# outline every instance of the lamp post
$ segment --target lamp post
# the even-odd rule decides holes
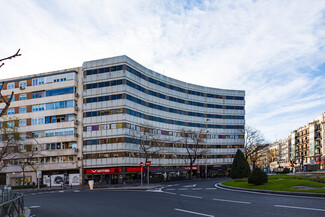
[[[206,153],[205,168],[205,179],[207,179],[207,156],[208,152],[207,154],[208,150],[207,152],[208,145],[207,141],[208,143],[207,138],[208,140],[207,136],[207,133],[209,133],[209,131],[206,131]],[[210,119],[206,119],[206,122],[210,121],[208,120]]]
[[[40,145],[39,143],[34,137],[26,136],[26,138],[29,138],[34,140],[37,144],[37,145],[39,149]],[[39,150],[36,151],[38,151],[37,156],[38,160],[38,164],[37,169],[39,168],[40,164],[39,154]],[[39,179],[37,176],[37,181],[38,189],[40,189],[40,186]]]

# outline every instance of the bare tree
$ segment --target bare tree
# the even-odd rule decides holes
[[[37,159],[40,155],[40,149],[36,147],[36,148],[31,145],[26,149],[28,150],[24,149],[19,150],[19,152],[16,157],[20,160],[19,165],[19,166],[21,169],[23,176],[23,187],[25,184],[25,173],[26,169],[30,169],[36,172],[38,168],[39,164],[39,159]]]
[[[244,129],[245,137],[245,142],[244,147],[245,151],[244,152],[246,159],[252,163],[253,169],[256,167],[256,163],[260,156],[258,153],[259,150],[265,146],[265,140],[263,135],[260,131],[249,126],[246,126],[245,131]]]
[[[2,120],[0,130],[1,137],[0,148],[0,163],[1,161],[0,167],[0,171],[5,167],[6,167],[10,160],[10,159],[14,157],[14,152],[18,152],[18,146],[20,139],[20,133],[18,132],[18,128],[15,124],[16,121],[17,123],[17,119],[14,118],[2,117]]]
[[[187,154],[188,159],[185,159],[185,163],[189,165],[190,169],[190,181],[192,178],[193,167],[198,159],[199,158],[205,154],[207,154],[207,151],[203,145],[205,143],[204,139],[206,135],[202,133],[205,131],[203,130],[197,131],[187,130],[183,129],[181,132],[181,136],[182,138],[180,142],[184,144]]]
[[[13,96],[14,93],[13,90],[9,98],[6,99],[2,94],[2,89],[5,83],[6,82],[2,82],[0,89],[0,99],[5,103],[5,107],[2,110],[0,114],[0,117],[4,115],[8,109],[11,103]],[[14,55],[0,59],[0,68],[5,64],[4,62],[5,60],[9,60],[16,57],[20,56],[22,55],[18,52],[20,52],[20,48]]]
[[[133,130],[131,130],[132,136],[132,137],[136,139],[136,143],[139,145],[139,149],[141,153],[145,159],[145,163],[146,162],[150,159],[158,156],[159,158],[159,153],[163,151],[165,149],[162,145],[163,143],[161,139],[161,135],[159,133],[158,135],[158,130],[153,129],[152,126],[147,125],[142,127],[137,127]],[[147,172],[147,183],[149,183],[149,172],[148,167],[145,167]],[[164,143],[168,140],[164,139]]]

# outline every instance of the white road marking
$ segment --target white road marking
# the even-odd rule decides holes
[[[202,199],[202,197],[198,196],[187,195],[181,194],[179,195],[181,196],[193,198]]]
[[[239,201],[230,200],[220,199],[214,199],[212,200],[218,201],[227,202],[238,203],[247,204],[251,204],[251,202]]]
[[[80,192],[80,190],[74,190],[74,192]]]
[[[316,211],[320,211],[325,212],[325,209],[310,208],[304,207],[287,206],[283,205],[273,205],[276,207],[287,208],[296,209],[309,210]]]
[[[203,188],[193,188],[190,190],[201,190]]]
[[[175,190],[175,188],[167,188],[169,189],[164,189],[167,190]]]
[[[58,191],[61,193],[65,192],[62,190],[63,191]]]
[[[32,208],[37,208],[42,207],[40,205],[37,205],[33,206],[29,206],[29,208],[34,209]]]
[[[176,193],[168,192],[162,192],[164,193],[174,195],[176,195]]]
[[[186,188],[180,188],[177,190],[189,190]]]
[[[174,187],[180,185],[178,184],[174,184],[172,185],[168,185],[165,187]]]
[[[265,193],[261,192],[257,192],[242,190],[233,189],[225,188],[218,186],[219,183],[215,184],[215,186],[216,188],[229,191],[240,192],[255,194],[268,195],[273,196],[286,197],[303,198],[314,199],[318,199],[325,200],[325,198],[318,197],[306,196],[297,196],[293,195],[277,194]]]
[[[210,217],[214,217],[215,216],[211,215],[195,212],[186,210],[180,209],[175,208],[174,210],[178,211],[183,212],[194,214],[204,216]]]
[[[205,188],[205,190],[216,190],[216,188]]]
[[[195,187],[197,185],[195,184],[191,185],[184,186],[182,187],[188,188]]]

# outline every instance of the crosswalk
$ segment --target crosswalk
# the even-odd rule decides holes
[[[205,190],[203,191],[208,190],[208,191],[211,190],[215,190],[218,188],[213,188],[209,187],[207,188],[203,188],[197,187],[197,185],[196,184],[180,186],[179,184],[175,184],[173,185],[168,185],[163,189],[166,191],[196,191]]]

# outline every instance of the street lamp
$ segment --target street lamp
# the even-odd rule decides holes
[[[205,168],[205,179],[207,179],[207,154],[208,150],[207,152],[208,145],[207,141],[208,142],[207,140],[208,138],[207,137],[207,133],[209,133],[209,131],[206,131],[206,153]],[[206,122],[210,121],[208,120],[210,119],[206,119]]]
[[[26,139],[27,138],[33,139],[37,144],[38,148],[39,149],[40,145],[38,141],[33,137],[29,136],[26,135]],[[39,153],[39,150],[36,151],[38,151],[37,153],[38,163],[37,170],[39,168],[40,164]],[[38,190],[39,188],[40,190],[40,187],[39,178],[37,177]]]

